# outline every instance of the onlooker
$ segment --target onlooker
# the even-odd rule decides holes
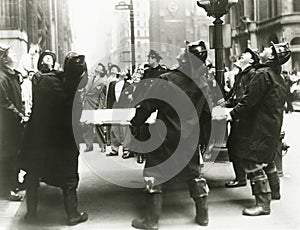
[[[128,95],[132,93],[129,87],[130,83],[126,79],[127,72],[123,71],[123,72],[117,74],[118,80],[110,82],[108,87],[107,98],[107,109],[120,108],[128,108],[130,103]],[[119,151],[119,147],[123,144],[123,156],[129,155],[128,145],[130,141],[124,137],[130,137],[125,133],[128,132],[128,127],[123,125],[115,124],[110,127],[111,152],[105,155],[110,156],[117,156]]]
[[[28,121],[28,117],[25,116],[21,98],[20,75],[14,68],[16,63],[16,57],[11,48],[1,44],[0,47],[0,168],[1,182],[6,182],[6,184],[1,185],[1,189],[4,189],[5,195],[9,200],[15,201],[19,201],[23,198],[18,194],[16,190],[18,186],[18,174],[17,157],[19,152],[23,131],[23,125],[20,123]]]
[[[133,93],[129,94],[128,95],[129,107],[131,108],[135,106],[134,104],[134,100],[133,96],[136,89],[143,76],[144,72],[144,68],[143,65],[138,65],[135,71],[132,76],[131,85],[128,87],[130,88],[129,91]],[[138,145],[134,142],[129,141],[129,147],[130,151],[125,155],[123,155],[123,159],[125,159],[133,157],[136,155],[137,157],[137,162],[139,163],[143,163],[143,158],[142,154],[134,152],[133,149],[138,149]],[[132,135],[129,129],[127,135],[130,136]]]
[[[83,110],[91,110],[102,109],[106,108],[106,87],[107,83],[106,72],[105,66],[100,62],[95,70],[95,75],[90,78],[83,92]],[[86,124],[85,127],[83,136],[86,146],[85,152],[92,151],[93,149],[94,137],[95,130],[101,152],[106,152],[106,140],[104,127],[100,125]]]
[[[28,53],[23,56],[21,62],[22,66],[20,67],[27,73],[32,72],[36,73],[38,70],[38,63],[40,52],[40,48],[38,44],[30,44],[30,47]],[[23,75],[25,75],[24,73]]]
[[[21,165],[23,170],[27,172],[25,179],[27,203],[27,213],[25,217],[26,221],[33,222],[37,219],[38,189],[40,180],[49,185],[59,187],[63,190],[63,195],[65,208],[68,218],[68,225],[74,225],[86,221],[89,216],[85,213],[78,213],[78,207],[77,188],[79,180],[78,169],[78,165],[79,147],[74,138],[79,135],[79,121],[82,109],[80,97],[77,91],[85,86],[87,77],[87,69],[83,54],[79,55],[74,52],[70,52],[66,56],[64,64],[64,72],[58,72],[42,73],[38,84],[36,87],[33,99],[33,109],[31,118],[26,128],[24,139],[21,151]]]
[[[289,71],[282,71],[282,76],[285,82],[287,89],[286,105],[285,112],[288,113],[292,112],[294,111],[292,103],[293,95],[291,92],[291,88],[294,82],[292,81],[288,72]]]
[[[21,84],[22,98],[23,106],[24,104],[25,115],[29,117],[31,113],[32,103],[32,80],[34,73],[33,71],[29,71],[27,75],[23,77],[23,80]]]

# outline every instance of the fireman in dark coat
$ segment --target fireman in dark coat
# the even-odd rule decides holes
[[[208,226],[208,211],[207,202],[208,188],[205,180],[200,171],[199,154],[198,150],[199,138],[199,122],[201,113],[204,111],[204,105],[200,108],[199,100],[204,97],[197,83],[198,77],[194,79],[191,71],[191,67],[195,67],[195,73],[203,65],[207,56],[207,51],[203,41],[200,42],[190,43],[178,58],[180,61],[180,67],[162,75],[158,78],[150,82],[151,84],[145,95],[146,100],[138,104],[135,116],[131,121],[132,126],[142,126],[153,111],[158,110],[157,119],[162,121],[166,128],[166,136],[164,136],[159,123],[153,124],[151,128],[153,131],[152,136],[163,141],[161,145],[147,155],[144,173],[144,177],[146,184],[146,207],[147,211],[144,218],[133,220],[132,226],[139,229],[158,229],[158,223],[162,205],[162,185],[172,177],[179,173],[184,176],[189,186],[190,195],[194,199],[196,206],[196,221],[199,225]],[[189,52],[195,55],[200,59],[194,66],[189,56]],[[180,101],[179,109],[174,103]],[[185,97],[189,100],[182,103]],[[148,98],[160,98],[161,95],[161,99],[146,99]]]
[[[242,160],[242,164],[251,182],[252,192],[256,199],[256,204],[253,208],[245,209],[243,212],[244,215],[256,216],[261,215],[269,215],[271,211],[270,208],[270,201],[272,196],[276,199],[280,198],[279,189],[279,179],[273,162],[277,147],[279,143],[281,130],[286,93],[286,89],[284,81],[280,75],[281,69],[281,65],[285,63],[289,60],[291,54],[287,44],[272,44],[272,46],[264,49],[260,54],[260,59],[261,65],[259,65],[243,97],[230,113],[233,120],[240,119],[239,130],[248,132],[240,132],[240,139],[243,144],[238,146],[237,150]]]
[[[233,87],[227,95],[226,102],[225,106],[229,108],[233,108],[243,97],[248,86],[252,76],[255,72],[255,65],[259,63],[259,57],[255,52],[248,48],[244,52],[241,57],[238,61],[237,64],[241,70],[236,76],[236,80]],[[230,188],[242,186],[246,186],[246,174],[241,164],[239,155],[239,151],[235,150],[244,143],[238,138],[241,136],[241,132],[247,132],[247,130],[240,129],[239,126],[240,119],[236,120],[232,120],[231,125],[230,134],[227,143],[229,157],[232,162],[236,178],[233,180],[226,183],[225,186]]]
[[[39,180],[53,186],[60,187],[63,193],[65,209],[68,217],[68,225],[75,225],[88,219],[87,213],[79,213],[77,209],[78,204],[76,191],[79,179],[78,170],[78,157],[79,153],[78,146],[74,138],[79,135],[79,121],[82,108],[79,96],[76,92],[78,88],[83,88],[87,78],[87,74],[86,65],[84,61],[84,56],[71,52],[66,56],[64,66],[64,72],[54,72],[44,73],[36,86],[33,101],[33,108],[31,118],[26,129],[21,154],[22,167],[27,173],[25,180],[26,185],[27,203],[27,212],[25,219],[30,222],[35,221],[37,214],[38,190]]]
[[[21,142],[23,130],[23,126],[21,123],[25,118],[21,97],[21,89],[19,80],[20,74],[14,70],[15,56],[8,46],[0,45],[0,165],[0,170],[1,182],[6,181],[8,184],[2,184],[2,189],[4,188],[6,197],[10,200],[17,201],[21,200],[22,198],[15,190],[18,185],[17,157]]]

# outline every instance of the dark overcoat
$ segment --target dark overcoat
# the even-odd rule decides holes
[[[70,94],[65,88],[63,78],[63,73],[55,72],[44,74],[35,88],[33,103],[32,114],[29,122],[26,128],[21,153],[21,165],[24,170],[40,177],[42,181],[46,182],[47,184],[59,187],[69,186],[76,187],[79,179],[78,174],[78,157],[79,153],[77,145],[74,138],[73,127],[77,125],[75,120],[79,120],[81,106],[80,102],[76,103],[80,98],[74,99],[74,95]],[[80,109],[72,108],[76,106]]]
[[[231,108],[232,108],[238,104],[245,94],[246,91],[252,77],[255,72],[255,68],[251,66],[249,66],[241,72],[236,76],[236,80],[233,87],[229,92],[226,98],[226,107]],[[247,133],[243,133],[248,131],[243,129],[239,127],[239,122],[243,123],[243,118],[241,117],[242,118],[235,119],[231,121],[231,125],[230,132],[228,139],[227,144],[230,160],[234,160],[236,156],[240,156],[238,151],[240,147],[240,145],[243,145],[243,141],[242,136],[247,135]]]
[[[152,68],[152,67],[146,69],[143,75],[142,81],[138,83],[133,93],[133,100],[131,104],[135,107],[135,106],[143,100],[146,99],[145,94],[153,82],[153,80],[157,78],[161,75],[167,72],[167,69],[163,68],[160,64],[156,68]],[[148,128],[148,124],[144,124],[138,127],[132,127],[131,130],[134,136],[140,141],[145,141],[150,138],[150,134]]]
[[[11,171],[13,166],[14,168],[15,166],[17,155],[19,150],[22,137],[23,126],[24,125],[20,124],[22,114],[24,113],[23,109],[21,97],[21,89],[19,81],[19,76],[18,72],[9,69],[5,67],[0,67],[0,175],[3,171],[4,176],[12,176],[10,175],[4,175]]]
[[[189,153],[195,154],[198,149],[198,139],[197,134],[199,134],[199,115],[202,111],[204,106],[202,103],[202,108],[197,108],[199,105],[199,99],[203,97],[201,90],[194,81],[180,71],[174,70],[160,76],[158,81],[154,81],[152,85],[145,94],[146,98],[151,97],[154,95],[159,95],[169,100],[167,101],[152,99],[141,102],[137,107],[135,116],[131,122],[134,127],[139,127],[143,125],[146,120],[153,111],[158,110],[157,119],[162,121],[165,124],[167,131],[165,138],[160,129],[160,123],[151,124],[149,128],[153,130],[153,137],[157,138],[162,141],[162,144],[154,150],[148,154],[146,161],[144,175],[161,179],[167,176],[165,170],[155,169],[151,169],[151,167],[156,166],[164,162],[173,155],[176,149],[178,148],[180,139],[184,144],[184,148],[182,145],[180,153],[183,157],[180,163],[177,158],[172,160],[172,167],[175,168],[182,163],[186,165],[189,163]],[[186,95],[192,103],[192,105],[197,114],[191,113],[191,109],[187,103],[180,103],[183,95]],[[180,104],[180,108],[175,109],[170,103],[172,101]],[[179,117],[177,109],[186,112]],[[174,86],[179,88],[180,92],[174,90]],[[197,138],[196,144],[191,142]]]
[[[251,160],[258,163],[269,163],[273,161],[276,150],[279,140],[283,118],[283,113],[286,94],[286,88],[283,80],[276,70],[276,66],[268,65],[260,65],[253,76],[246,91],[244,96],[231,112],[231,115],[234,120],[240,119],[238,130],[239,130],[239,135],[240,143],[237,150],[240,157],[244,159]]]

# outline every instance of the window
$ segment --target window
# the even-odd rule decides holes
[[[278,7],[277,0],[269,0],[268,3],[268,14],[269,18],[270,18],[274,17],[278,15]]]
[[[255,20],[254,15],[254,10],[255,12],[254,5],[254,0],[249,0],[244,2],[245,6],[245,16],[247,16],[250,20],[254,21],[252,20]]]
[[[141,46],[141,42],[139,40],[137,43],[137,47],[140,48]]]
[[[271,18],[272,18],[273,12],[273,0],[268,0],[268,17]]]

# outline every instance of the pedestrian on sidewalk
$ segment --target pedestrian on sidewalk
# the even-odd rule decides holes
[[[127,76],[128,72],[124,71],[117,74],[117,81],[111,81],[108,86],[107,97],[107,109],[122,108],[128,108],[130,104],[130,100],[128,97],[132,92],[132,87],[130,87],[130,83]],[[105,155],[107,156],[117,156],[119,151],[119,147],[123,145],[123,152],[122,157],[126,159],[126,155],[130,154],[128,147],[130,141],[129,138],[129,127],[125,125],[118,124],[114,124],[110,126],[110,130],[111,152]]]
[[[271,198],[276,199],[280,199],[279,187],[279,177],[274,162],[274,158],[279,142],[283,116],[284,106],[286,98],[286,87],[284,81],[280,75],[281,71],[281,66],[289,60],[291,52],[287,44],[272,44],[271,47],[266,47],[260,54],[260,65],[258,65],[246,91],[244,96],[228,115],[234,120],[240,119],[244,121],[239,127],[239,130],[248,130],[239,135],[243,143],[239,147],[239,154],[242,160],[242,165],[251,183],[252,193],[256,199],[256,206],[243,210],[243,215],[255,216],[264,215],[268,215],[271,213],[270,204]]]
[[[10,47],[1,44],[0,47],[0,170],[1,182],[6,182],[0,186],[4,189],[5,197],[12,201],[19,201],[23,199],[17,192],[18,184],[18,176],[19,168],[18,170],[17,160],[23,133],[23,123],[29,120],[25,115],[24,108],[22,104],[20,80],[20,73],[14,69],[17,60],[15,54]]]
[[[64,72],[52,71],[42,74],[38,84],[36,86],[33,99],[34,100],[31,118],[26,128],[21,154],[21,159],[22,169],[28,173],[25,178],[27,203],[27,213],[25,217],[26,221],[33,222],[37,219],[38,189],[40,180],[49,185],[61,188],[63,192],[64,204],[68,219],[68,225],[75,225],[85,221],[89,218],[86,212],[82,213],[78,212],[78,206],[77,189],[79,180],[78,169],[79,146],[74,138],[80,136],[79,129],[79,120],[81,115],[82,105],[79,94],[76,91],[85,87],[87,76],[87,68],[84,60],[84,56],[72,52],[67,54],[64,64]]]
[[[290,74],[289,75],[288,71],[284,70],[283,72],[282,70],[282,76],[285,82],[287,90],[286,106],[285,111],[286,113],[290,113],[294,111],[292,103],[293,99],[293,94],[291,92],[291,88],[294,83],[291,79]]]
[[[251,79],[253,74],[255,73],[255,67],[259,62],[259,58],[257,54],[252,50],[250,48],[246,48],[240,59],[236,63],[240,71],[235,77],[235,82],[233,87],[230,91],[225,99],[226,99],[225,107],[232,108],[240,102],[243,97]],[[243,118],[235,119],[230,122],[230,134],[227,141],[228,153],[231,162],[232,162],[235,175],[235,179],[226,183],[225,186],[231,188],[243,186],[246,186],[246,174],[241,164],[241,161],[239,149],[243,142],[240,138],[242,132],[247,132],[247,130],[241,129],[239,128],[239,124],[245,122]]]
[[[204,226],[208,226],[208,206],[207,202],[208,188],[206,181],[200,168],[200,157],[198,149],[200,134],[200,122],[205,103],[199,103],[199,101],[206,101],[205,97],[198,85],[200,70],[203,65],[208,54],[203,40],[187,44],[187,48],[183,50],[178,57],[180,65],[177,69],[171,70],[157,78],[152,80],[147,91],[144,95],[144,100],[140,102],[137,106],[135,117],[131,121],[133,128],[142,126],[152,112],[158,110],[157,119],[162,121],[166,128],[166,136],[163,136],[160,123],[151,124],[152,137],[164,140],[159,146],[149,153],[146,159],[144,171],[144,179],[146,183],[146,199],[145,216],[141,219],[136,219],[132,221],[132,226],[138,229],[158,229],[158,224],[162,209],[162,196],[164,183],[171,179],[170,172],[175,172],[174,176],[180,173],[186,181],[189,187],[190,196],[195,200],[196,212],[196,216],[195,220],[197,224]],[[175,108],[169,103],[176,101],[182,101],[183,94],[186,96],[190,103],[180,103],[180,118]],[[160,98],[169,99],[170,101],[159,100]],[[177,144],[182,141],[183,145]]]
[[[95,70],[95,74],[89,80],[83,92],[83,109],[87,110],[106,109],[106,86],[108,82],[106,75],[106,71],[105,67],[102,63],[98,63],[98,64]],[[86,145],[85,152],[93,151],[93,145],[96,132],[96,137],[98,141],[101,152],[106,152],[106,140],[104,127],[100,125],[89,124],[85,124],[83,136]]]

